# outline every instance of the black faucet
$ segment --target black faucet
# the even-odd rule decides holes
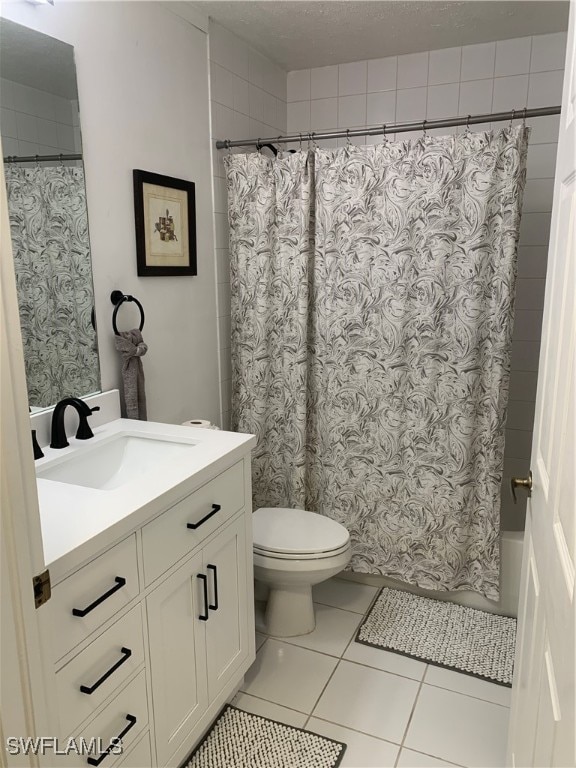
[[[32,437],[33,449],[34,459],[36,460],[45,456],[41,449],[37,441],[36,433],[35,429],[31,430]]]
[[[80,420],[76,435],[76,439],[82,440],[92,438],[93,433],[88,423],[87,418],[95,411],[101,410],[98,406],[90,408],[81,398],[66,398],[57,403],[53,412],[51,428],[51,440],[50,447],[58,449],[67,447],[69,445],[65,430],[64,419],[65,411],[68,405],[72,405],[77,410]]]

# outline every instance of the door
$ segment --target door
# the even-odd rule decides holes
[[[13,264],[3,164],[0,156],[0,451],[2,464],[0,487],[0,712],[0,764],[3,764],[5,739],[9,737],[29,737],[56,733],[54,714],[48,703],[55,686],[55,676],[48,640],[51,602],[47,602],[36,610],[31,579],[45,569],[32,446],[22,343]],[[8,754],[9,766],[53,765],[53,755],[49,751],[44,755]]]
[[[147,605],[152,695],[154,713],[158,764],[163,766],[191,731],[208,706],[207,682],[205,671],[205,632],[199,616],[203,615],[204,605],[202,583],[197,577],[202,571],[202,556],[200,552],[174,573],[151,593],[146,600]]]
[[[230,680],[249,652],[248,631],[248,610],[246,594],[247,572],[246,549],[246,523],[243,515],[225,528],[220,533],[204,550],[204,572],[208,578],[209,616],[206,626],[206,644],[209,699],[213,700]]]
[[[531,462],[533,489],[528,504],[519,616],[519,639],[517,645],[509,743],[508,763],[513,766],[538,766],[570,768],[576,765],[575,744],[575,605],[576,509],[574,483],[576,460],[575,359],[576,321],[574,296],[576,287],[576,105],[575,4],[572,0],[555,187],[536,413]]]

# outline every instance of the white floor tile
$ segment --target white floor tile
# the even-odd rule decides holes
[[[300,728],[303,728],[308,716],[305,714],[249,695],[241,692],[236,696],[232,702],[233,705],[247,712],[278,721],[285,724]]]
[[[405,746],[471,768],[500,768],[505,765],[505,754],[509,711],[501,706],[424,684],[420,692],[413,717],[405,741]]]
[[[309,714],[313,707],[337,663],[337,659],[276,640],[268,639],[259,652],[253,665],[247,672],[242,690],[247,693]]]
[[[422,680],[427,665],[423,662],[409,658],[403,655],[376,648],[359,643],[353,642],[349,646],[342,658],[392,673],[418,680]]]
[[[255,636],[256,646],[256,650],[259,650],[262,645],[266,641],[267,637],[266,635],[256,631]]]
[[[378,590],[376,587],[333,578],[328,580],[313,587],[313,596],[315,602],[363,614],[367,611]]]
[[[314,716],[400,744],[420,685],[415,681],[342,660],[313,712]]]
[[[358,614],[319,604],[315,606],[316,627],[312,633],[295,637],[287,638],[286,642],[334,656],[340,657],[356,631],[361,618]]]
[[[397,764],[397,768],[451,768],[456,764],[440,760],[431,756],[411,750],[403,748],[400,753],[400,757]]]
[[[458,672],[430,665],[426,673],[425,680],[427,684],[436,686],[505,706],[509,708],[511,700],[511,688],[486,681]]]
[[[347,748],[340,768],[393,768],[398,752],[398,746],[382,740],[315,718],[311,718],[305,729],[347,744]]]

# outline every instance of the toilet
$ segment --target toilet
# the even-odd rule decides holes
[[[334,520],[313,512],[290,508],[258,508],[253,515],[254,577],[269,588],[265,617],[267,633],[277,637],[290,637],[309,633],[315,629],[315,619],[312,595],[312,586],[328,579],[343,570],[350,560],[351,554],[350,536],[346,528]]]

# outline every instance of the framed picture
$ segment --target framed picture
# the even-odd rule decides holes
[[[195,183],[184,180],[140,170],[133,170],[137,259],[137,271],[139,276],[176,276],[197,275],[195,196]]]

